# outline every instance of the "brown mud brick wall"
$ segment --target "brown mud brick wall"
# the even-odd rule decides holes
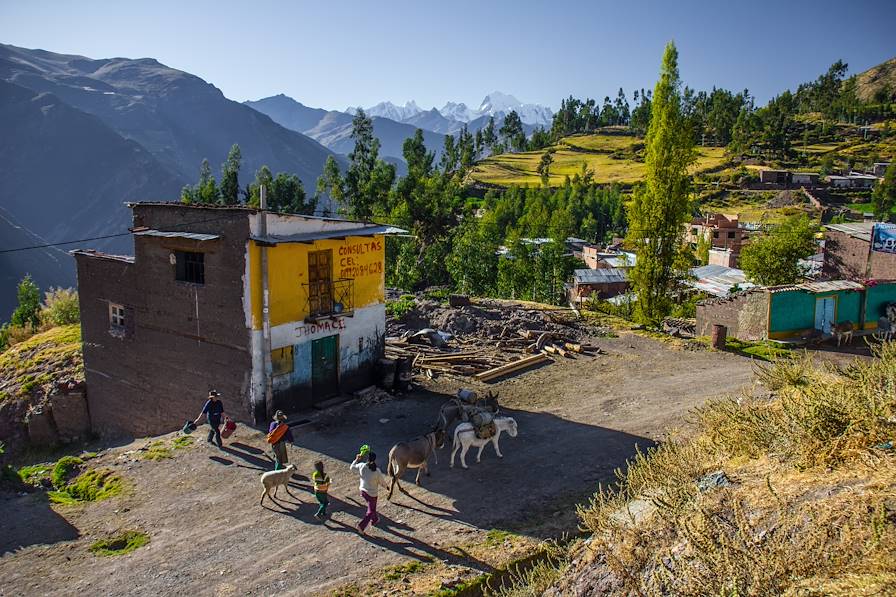
[[[696,311],[696,331],[698,336],[710,336],[713,324],[724,325],[727,329],[727,336],[745,340],[766,340],[767,330],[769,294],[761,291],[746,291],[729,298],[707,299],[697,304]]]
[[[896,279],[896,254],[876,252],[871,252],[871,265],[870,274],[868,270],[869,248],[870,243],[862,239],[855,238],[846,233],[834,230],[826,230],[825,235],[825,252],[823,266],[823,273],[826,279],[840,279],[860,281],[867,279]]]
[[[249,235],[249,213],[245,210],[185,210],[166,205],[134,206],[134,224],[151,228],[220,234],[219,240],[201,241],[135,236],[135,263],[76,254],[82,313],[82,333],[89,406],[94,430],[102,433],[125,432],[136,436],[171,432],[198,415],[211,388],[221,391],[226,412],[240,421],[252,422],[248,399],[251,366],[250,341],[243,304],[246,242]],[[169,254],[178,250],[205,252],[205,284],[199,285],[176,281]],[[110,301],[126,306],[127,329],[123,336],[110,333],[108,305]]]

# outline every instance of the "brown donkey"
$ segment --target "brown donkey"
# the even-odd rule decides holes
[[[388,474],[392,476],[389,493],[387,499],[390,501],[396,484],[401,492],[408,493],[400,485],[399,479],[408,469],[417,468],[416,485],[420,485],[420,476],[422,472],[429,476],[427,463],[430,455],[434,455],[436,463],[438,462],[436,451],[444,446],[446,435],[444,430],[438,427],[425,435],[406,442],[401,442],[395,445],[389,452],[388,467]]]

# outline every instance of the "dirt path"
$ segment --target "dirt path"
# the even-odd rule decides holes
[[[499,392],[504,413],[518,419],[519,437],[502,439],[503,462],[487,446],[480,464],[469,454],[470,470],[448,468],[449,450],[442,450],[424,489],[413,487],[410,473],[405,482],[414,498],[399,495],[391,505],[381,496],[383,523],[368,537],[358,536],[353,529],[363,512],[355,479],[346,466],[361,443],[369,443],[384,459],[391,444],[426,432],[446,396],[462,386],[458,380],[438,379],[410,397],[325,416],[320,424],[298,428],[291,458],[300,467],[291,489],[300,498],[260,507],[258,474],[271,468],[261,433],[242,427],[223,452],[207,446],[198,432],[199,444],[163,461],[138,461],[130,446],[107,450],[98,461],[119,471],[131,486],[124,496],[85,506],[48,508],[44,494],[0,497],[0,595],[72,595],[82,593],[113,595],[204,594],[320,594],[349,583],[381,578],[383,566],[430,558],[476,570],[489,571],[497,556],[477,559],[475,549],[452,549],[484,542],[488,528],[508,529],[539,540],[576,527],[572,501],[583,500],[632,454],[636,444],[646,448],[671,426],[683,425],[688,410],[709,398],[749,389],[753,378],[750,361],[735,355],[677,349],[651,339],[625,333],[619,338],[596,341],[608,354],[558,362],[491,386]],[[150,533],[151,543],[129,555],[99,559],[86,549],[94,540],[123,529],[140,529]],[[331,521],[316,522],[307,477],[314,459],[323,458],[334,479]]]

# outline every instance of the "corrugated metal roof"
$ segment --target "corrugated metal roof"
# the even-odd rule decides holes
[[[847,280],[836,280],[832,281],[810,282],[804,283],[769,287],[767,290],[771,293],[775,293],[798,290],[815,293],[819,293],[841,291],[845,290],[850,291],[856,291],[861,290],[865,287],[858,282]]]
[[[858,282],[847,280],[837,280],[833,281],[809,282],[797,285],[801,289],[817,293],[844,290],[861,290],[865,287]]]
[[[574,271],[574,279],[577,284],[603,284],[623,282],[628,280],[626,270],[615,268],[603,268],[601,269],[578,269]]]
[[[714,264],[693,268],[689,271],[697,280],[687,281],[689,285],[699,290],[715,296],[722,297],[727,296],[735,285],[740,289],[744,290],[755,287],[754,283],[748,282],[742,270]]]
[[[637,256],[635,253],[623,252],[623,253],[605,257],[601,257],[601,260],[608,264],[612,268],[626,268],[635,266],[637,262]]]
[[[201,241],[206,241],[220,239],[219,235],[212,234],[185,232],[187,231],[163,231],[152,229],[134,231],[134,236],[147,236],[167,238],[177,238]]]
[[[273,244],[284,243],[302,243],[312,242],[318,240],[356,236],[370,236],[384,234],[407,234],[406,230],[397,227],[384,225],[370,225],[347,229],[338,229],[279,236],[271,235],[263,236],[251,236],[252,240]]]
[[[825,228],[844,233],[852,237],[871,242],[871,233],[875,222],[855,222],[853,223],[831,224],[826,225]]]

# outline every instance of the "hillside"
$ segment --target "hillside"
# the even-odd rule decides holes
[[[64,250],[54,247],[21,251],[0,254],[0,320],[8,320],[17,303],[17,284],[28,273],[41,289],[53,286],[67,287],[76,285],[74,259]],[[0,206],[0,248],[19,248],[47,244],[45,239],[34,234],[17,223],[4,209]]]
[[[282,126],[307,135],[337,154],[348,154],[354,149],[354,142],[351,138],[353,116],[344,112],[310,108],[283,94],[245,103],[246,105],[268,116]],[[414,135],[417,127],[410,124],[404,124],[384,117],[372,116],[374,133],[381,143],[380,156],[398,159],[402,158],[404,141]],[[424,142],[429,150],[439,155],[444,145],[444,136],[422,127],[424,131]]]
[[[125,232],[130,224],[130,213],[123,202],[176,197],[185,179],[169,170],[139,144],[123,137],[96,117],[70,106],[50,92],[38,92],[0,80],[0,162],[3,172],[0,182],[0,250]],[[15,302],[15,283],[29,272],[42,287],[71,285],[75,282],[74,261],[64,252],[74,246],[0,254],[0,280],[4,281],[0,295],[0,320],[6,320]],[[94,247],[117,252],[131,252],[130,239],[125,237],[91,243]]]
[[[602,183],[632,184],[643,179],[645,172],[643,157],[643,140],[633,135],[604,134],[578,135],[564,138],[554,146],[554,161],[550,168],[550,185],[555,186],[562,184],[566,176],[581,174],[583,166],[593,172],[595,181]],[[508,153],[490,157],[478,162],[469,176],[472,181],[504,187],[512,185],[537,186],[542,183],[537,168],[545,150],[518,153]],[[704,172],[723,167],[727,160],[724,148],[716,147],[698,147],[698,160],[693,169],[694,172]]]
[[[295,172],[308,188],[312,189],[330,151],[306,136],[278,125],[268,117],[244,105],[227,99],[220,90],[196,76],[164,65],[151,58],[134,59],[120,58],[96,59],[0,45],[0,78],[40,93],[49,91],[68,105],[95,116],[120,135],[141,145],[171,171],[190,181],[195,180],[201,159],[207,158],[217,171],[234,142],[240,145],[243,157],[242,180],[250,179],[260,166],[266,164],[274,171]]]
[[[718,399],[694,411],[697,429],[671,439],[655,450],[638,454],[619,478],[619,486],[604,487],[579,510],[581,528],[587,529],[588,538],[552,555],[518,580],[516,588],[504,595],[738,595],[893,595],[896,587],[896,505],[892,502],[896,479],[896,456],[893,447],[895,403],[890,388],[896,380],[896,348],[888,342],[877,350],[877,358],[859,361],[840,369],[813,363],[806,357],[785,360],[758,372],[770,395],[740,396]]]
[[[856,75],[856,95],[865,102],[880,101],[896,101],[896,57]]]

